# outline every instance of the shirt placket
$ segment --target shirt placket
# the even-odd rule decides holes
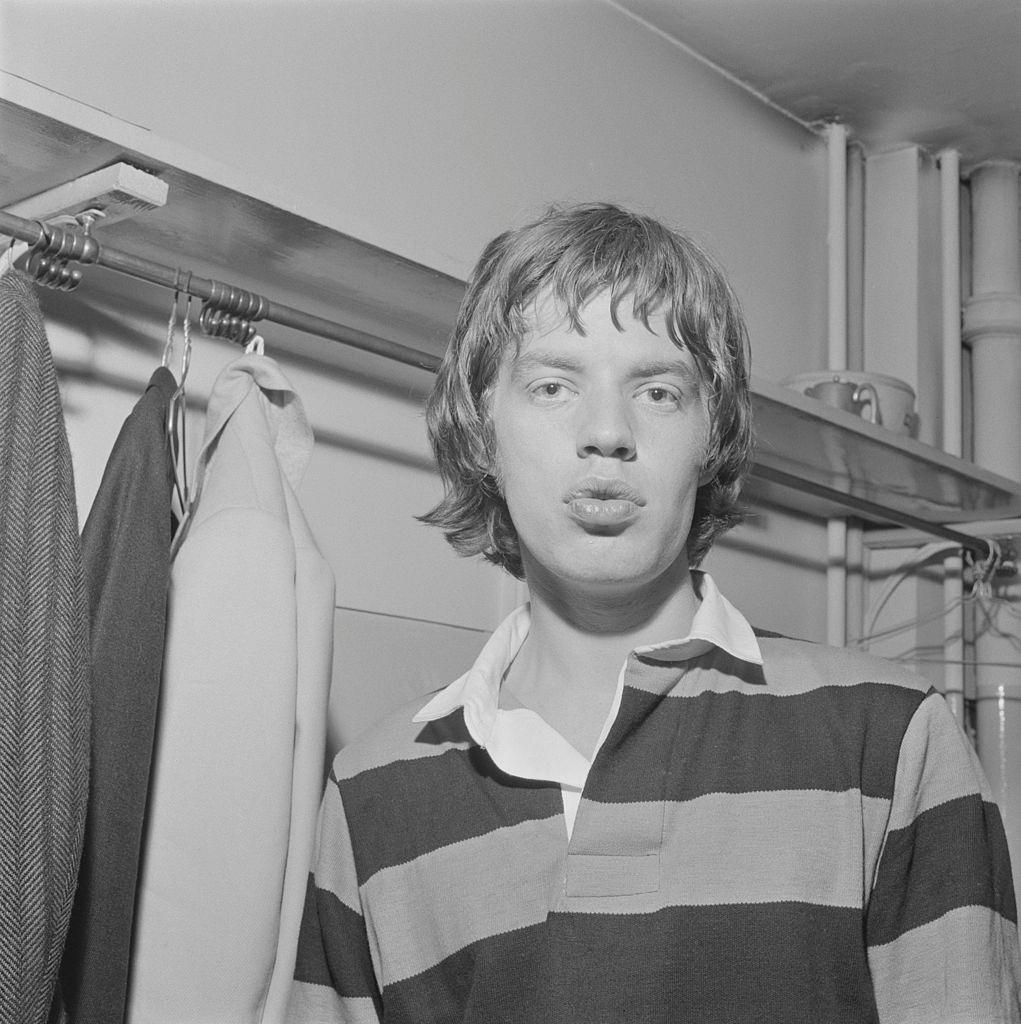
[[[659,892],[666,780],[673,749],[672,733],[644,778],[626,749],[635,743],[638,731],[650,728],[664,694],[675,686],[684,672],[684,664],[654,663],[632,653],[624,667],[620,707],[605,740],[597,752],[583,790],[574,827],[567,849],[564,888],[557,910],[585,912],[604,910],[613,913],[616,900],[628,904],[628,909],[651,909]],[[633,780],[636,799],[628,799],[628,790]]]

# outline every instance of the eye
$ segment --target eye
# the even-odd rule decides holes
[[[570,394],[570,390],[563,382],[555,380],[543,380],[532,385],[529,390],[530,394],[538,401],[545,403],[556,403],[566,400]]]
[[[640,397],[648,404],[665,407],[673,407],[679,405],[681,401],[681,396],[677,389],[661,385],[650,385],[639,392]]]

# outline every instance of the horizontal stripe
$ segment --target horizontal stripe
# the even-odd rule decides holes
[[[378,997],[365,923],[361,915],[339,901],[332,893],[316,889],[310,879],[299,938],[295,971],[296,980],[334,988],[338,994],[347,997]]]
[[[351,833],[357,839],[354,850],[358,884],[363,886],[376,872],[404,863],[443,847],[533,820],[557,817],[559,829],[563,830],[563,805],[559,787],[552,783],[517,779],[500,771],[481,747],[468,750],[451,749],[439,756],[388,765],[338,782]]]
[[[822,687],[793,697],[732,692],[660,697],[625,686],[619,716],[594,762],[585,790],[586,797],[605,802],[666,799],[689,800],[713,792],[750,792],[816,788],[839,792],[858,788],[867,796],[890,798],[893,792],[899,747],[909,721],[925,694],[917,691],[877,683],[843,687]]]
[[[287,1017],[288,1021],[319,1024],[379,1024],[381,1018],[372,999],[344,998],[329,988],[302,982],[295,982],[292,988]]]
[[[317,825],[315,884],[321,889],[329,890],[342,902],[352,909],[357,911],[360,905],[354,857],[345,812],[335,780],[331,777],[324,793]]]
[[[598,849],[601,835],[608,839],[604,849],[615,852],[622,847],[616,836],[661,834],[660,890],[623,897],[611,891],[563,900],[557,907],[577,912],[651,913],[668,906],[750,904],[792,901],[861,909],[878,853],[889,802],[863,797],[857,792],[800,791],[750,794],[716,794],[681,804],[595,804],[582,800],[571,849],[590,853]]]
[[[930,682],[905,666],[891,662],[874,654],[849,648],[838,648],[800,640],[763,638],[760,642],[764,663],[764,678],[768,690],[793,695],[806,692],[819,686],[838,687],[856,686],[862,683],[874,682],[924,693],[931,691]]]
[[[665,845],[661,857],[601,857],[591,852],[598,827],[586,822],[580,834],[589,841],[565,859],[563,821],[527,822],[424,855],[413,862],[377,872],[361,890],[368,928],[381,950],[381,976],[386,984],[426,970],[479,939],[540,923],[550,911],[642,916],[668,908],[740,904],[811,903],[858,910],[863,902],[863,833],[881,837],[886,810],[880,801],[862,800],[857,793],[833,794],[809,791],[802,793],[715,796],[666,808]],[[606,834],[619,835],[664,815],[657,805],[604,805],[583,803],[579,820],[610,814]]]
[[[567,857],[566,878],[564,890],[566,899],[611,896],[627,896],[652,893],[660,890],[660,859],[658,855],[630,856],[572,854]]]
[[[868,910],[867,939],[869,946],[882,945],[909,931],[936,920],[952,910],[968,906],[987,907],[1017,925],[1017,917],[1006,838],[998,808],[975,795],[950,801],[921,814],[909,827],[891,832],[887,837]]]
[[[936,920],[904,934],[892,942],[868,951],[876,997],[882,1018],[902,1024],[929,1024],[933,1021],[1021,1021],[1021,957],[1016,926],[987,908],[970,906],[953,910]]]
[[[570,1006],[553,1005],[550,974],[552,967],[546,925],[539,924],[488,938],[454,953],[430,969],[386,987],[383,996],[386,1024],[437,1024],[443,1022],[462,1024],[545,1024],[551,1020],[568,1024],[572,1021]],[[596,1024],[597,1019],[584,1024]]]
[[[496,936],[477,943],[416,976],[387,987],[384,996],[388,1024],[408,1024],[442,1020],[486,1024],[528,1024],[555,1019],[560,1024],[618,1024],[626,1020],[648,1024],[761,1024],[766,1021],[802,1024],[838,1021],[842,1024],[874,1024],[877,1020],[862,942],[860,914],[848,910],[785,904],[753,907],[673,908],[648,916],[556,914],[548,924]]]
[[[926,680],[909,669],[865,652],[782,638],[761,640],[760,645],[764,660],[762,667],[742,661],[717,648],[679,663],[662,660],[647,655],[631,656],[628,672],[628,685],[655,694],[664,694],[674,689],[687,696],[709,691],[721,693],[732,691],[788,696],[806,693],[821,686],[836,687],[855,686],[865,682],[876,682],[925,693],[932,688]]]
[[[660,854],[665,835],[665,821],[666,805],[661,802],[646,802],[603,804],[583,797],[580,802],[570,843],[570,853],[611,856],[634,857]]]
[[[738,691],[753,692],[762,688],[765,684],[762,666],[743,661],[718,648],[711,647],[705,653],[687,657],[679,661],[659,658],[654,654],[630,656],[627,666],[626,686],[656,695],[693,695],[704,690],[716,692]]]
[[[384,985],[419,973],[479,939],[543,921],[563,885],[563,853],[566,837],[562,818],[526,822],[435,850],[413,861],[379,871],[363,886],[362,897],[369,929],[380,952],[379,974]]]
[[[333,775],[342,780],[397,761],[438,756],[453,748],[465,749],[473,743],[459,711],[437,721],[423,724],[412,721],[414,715],[428,700],[428,696],[419,697],[386,716],[382,721],[358,736],[355,741],[341,749],[334,759]]]
[[[901,747],[896,788],[899,796],[894,805],[889,828],[896,829],[907,827],[917,815],[950,800],[966,796],[980,795],[987,800],[993,799],[973,746],[966,738],[943,698],[938,694],[932,694],[922,702],[907,729]],[[938,751],[938,756],[931,756],[933,750]]]

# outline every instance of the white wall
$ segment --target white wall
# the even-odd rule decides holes
[[[755,373],[770,380],[823,365],[825,345],[825,153],[818,139],[615,7],[597,0],[362,0],[250,2],[0,0],[0,67],[227,164],[245,168],[294,198],[294,209],[329,209],[333,227],[462,277],[486,239],[556,200],[611,199],[648,211],[694,232],[722,259],[743,299],[752,335]],[[436,493],[436,481],[424,464],[420,392],[396,393],[305,372],[297,382],[323,434],[349,439],[317,454],[305,489],[309,513],[338,574],[339,686],[371,674],[351,701],[369,693],[367,717],[412,685],[393,681],[399,675],[432,684],[478,642],[510,595],[495,569],[457,562],[440,541],[411,519]],[[824,533],[817,523],[771,512],[740,529],[709,565],[754,621],[770,628],[816,638],[825,634]],[[83,479],[98,479],[114,407],[84,382],[78,388],[77,449]],[[371,654],[413,627],[420,665]],[[68,332],[74,329],[73,299],[62,298]],[[203,354],[197,361],[209,377],[216,358]],[[446,626],[400,625],[421,618],[450,623]],[[440,630],[418,648],[422,629]],[[53,59],[54,47],[76,57]]]

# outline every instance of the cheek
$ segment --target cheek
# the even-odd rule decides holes
[[[509,438],[495,444],[494,475],[502,495],[506,501],[510,502],[520,498],[523,492],[527,492],[536,482],[537,473],[515,438]]]
[[[546,474],[552,448],[550,435],[542,426],[523,417],[513,408],[509,410],[496,405],[488,421],[489,450],[492,454],[491,470],[505,497],[507,484],[516,489],[534,487]]]

